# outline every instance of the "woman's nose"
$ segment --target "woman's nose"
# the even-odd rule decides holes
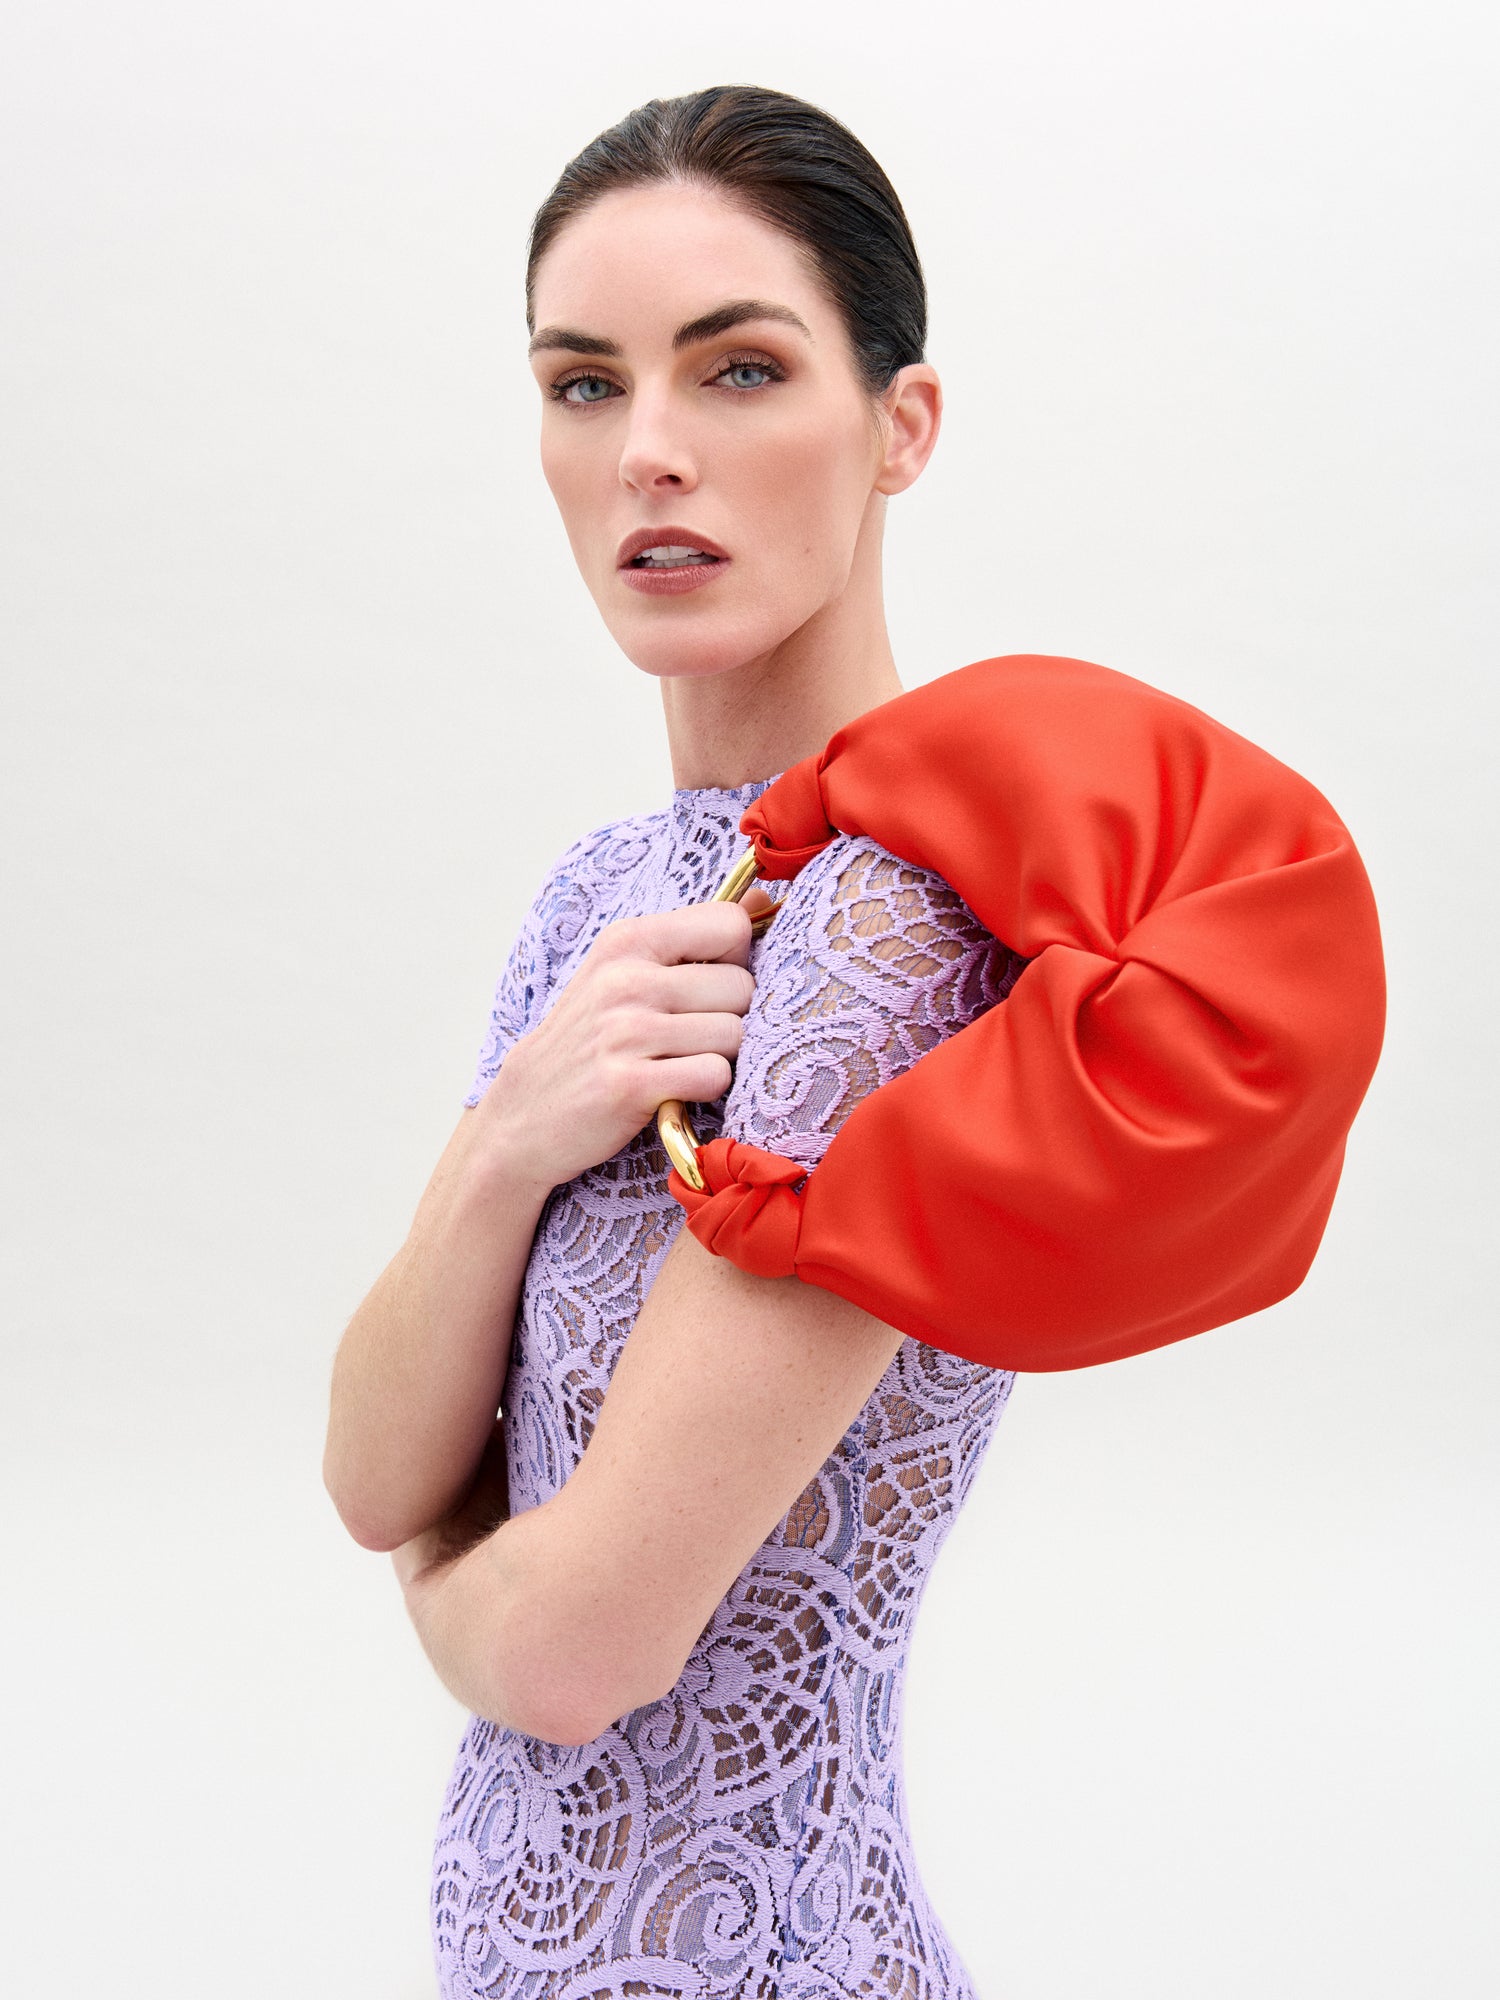
[[[623,484],[637,491],[690,490],[696,485],[696,467],[681,413],[674,414],[667,399],[637,395],[633,403],[619,463],[619,474]]]

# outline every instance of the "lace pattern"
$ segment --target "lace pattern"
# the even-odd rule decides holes
[[[988,1448],[1014,1379],[906,1339],[855,1423],[722,1600],[669,1696],[624,1716],[588,1746],[553,1746],[476,1716],[461,1739],[437,1829],[430,1894],[440,1992],[450,2000],[732,2000],[974,2000],[968,1974],[927,1900],[910,1845],[900,1751],[904,1671],[914,1617],[930,1570]],[[723,1130],[814,1167],[854,1103],[1009,992],[1024,963],[987,933],[948,886],[863,838],[838,837],[789,884],[779,916],[750,952],[757,985],[729,1093],[694,1113],[701,1138]],[[617,1356],[683,1216],[666,1190],[667,1162],[652,1124],[607,1161],[553,1191],[539,1221],[515,1319],[505,1403],[512,1509],[541,1504],[564,1483],[585,1450]],[[676,792],[668,811],[613,822],[571,846],[548,873],[502,974],[468,1103],[476,1104],[517,1038],[534,1026],[606,922],[708,897],[744,844],[736,823],[766,781]]]

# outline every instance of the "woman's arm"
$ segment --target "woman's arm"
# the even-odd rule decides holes
[[[796,1278],[758,1279],[713,1256],[683,1228],[674,1240],[622,1351],[582,1462],[558,1494],[452,1556],[464,1540],[461,1523],[395,1552],[395,1564],[419,1638],[444,1685],[471,1711],[555,1743],[586,1744],[625,1712],[668,1693],[723,1595],[828,1458],[888,1368],[904,1336],[871,1315]]]
[[[551,1186],[528,1175],[526,1152],[507,1139],[483,1107],[466,1108],[428,1183],[405,1241],[351,1319],[335,1355],[323,1472],[325,1484],[351,1536],[367,1548],[388,1552],[455,1508],[469,1484],[494,1423],[506,1376],[513,1319],[536,1225]]]
[[[467,1107],[430,1179],[404,1243],[368,1293],[342,1336],[333,1366],[323,1478],[338,1511],[355,1540],[376,1551],[395,1548],[453,1509],[472,1478],[504,1388],[516,1307],[534,1231],[549,1188],[528,1148],[524,1159],[496,1116],[495,1084],[543,1006],[553,976],[547,922],[587,844],[575,841],[549,868],[515,937],[500,976]]]
[[[747,966],[754,903],[710,903],[618,921],[606,926],[535,1026],[512,1042],[477,1106],[462,1116],[421,1201],[408,1238],[345,1330],[334,1363],[323,1480],[347,1528],[364,1547],[388,1552],[438,1525],[466,1495],[492,1428],[505,1378],[517,1301],[538,1219],[551,1189],[615,1154],[669,1096],[708,1103],[725,1091],[755,985]]]
[[[685,1227],[677,1233],[621,1351],[580,1464],[555,1497],[491,1533],[474,1517],[396,1552],[395,1562],[417,1630],[442,1680],[473,1711],[555,1742],[586,1742],[622,1714],[669,1691],[725,1593],[820,1470],[896,1355],[903,1335],[848,1301],[799,1279],[754,1277],[707,1251]],[[725,1131],[813,1165],[856,1102],[1008,991],[1020,967],[940,880],[897,862],[872,843],[841,840],[798,878],[762,949],[756,996],[724,1118]]]

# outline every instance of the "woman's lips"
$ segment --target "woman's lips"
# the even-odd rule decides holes
[[[682,549],[691,550],[711,557],[727,559],[728,553],[722,546],[696,529],[682,524],[661,523],[631,531],[620,544],[617,551],[617,567],[625,567],[651,550]]]
[[[676,566],[657,568],[624,565],[616,572],[630,588],[643,594],[661,596],[681,595],[701,588],[730,566],[730,558],[715,557],[707,561],[686,562]]]

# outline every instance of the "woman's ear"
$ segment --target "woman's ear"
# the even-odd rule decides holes
[[[885,444],[874,485],[876,491],[889,495],[905,490],[918,478],[934,448],[942,420],[942,394],[939,376],[929,363],[917,363],[901,368],[882,395]]]

